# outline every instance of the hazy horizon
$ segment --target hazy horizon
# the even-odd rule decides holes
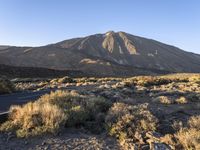
[[[18,0],[14,1],[10,0],[2,0],[0,3],[0,18],[2,21],[0,25],[0,45],[25,46],[41,46],[58,42],[67,39],[86,36],[99,33],[104,33],[111,30],[116,31],[123,31],[134,35],[156,40],[164,43],[178,47],[184,50],[200,54],[200,9],[199,11],[200,2],[197,0],[192,1],[180,0],[175,1],[171,0],[163,2],[159,0],[149,1],[145,0],[137,1],[133,1],[129,0],[121,2],[117,2],[113,0],[107,1],[95,2],[91,0],[82,1],[78,0],[72,1],[67,1],[61,0],[55,1],[49,0],[51,1],[43,0],[45,1],[33,0],[28,1],[22,0]]]

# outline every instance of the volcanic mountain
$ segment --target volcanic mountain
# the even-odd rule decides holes
[[[30,67],[38,67],[63,70],[78,70],[95,75],[122,76],[126,76],[142,74],[154,74],[174,72],[193,72],[195,73],[200,72],[200,55],[184,51],[176,47],[165,44],[154,40],[132,35],[124,32],[116,32],[110,31],[104,34],[96,34],[81,38],[76,38],[63,41],[57,43],[39,47],[26,47],[4,46],[0,46],[0,64],[15,66]]]

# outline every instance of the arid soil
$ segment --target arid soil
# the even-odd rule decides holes
[[[119,144],[118,143],[115,138],[109,137],[105,136],[107,135],[95,135],[87,133],[84,133],[84,131],[77,130],[71,129],[69,129],[65,131],[58,135],[49,135],[32,138],[24,139],[20,139],[16,138],[11,134],[7,135],[3,134],[0,134],[0,150],[53,150],[51,149],[60,150],[92,150],[96,149],[115,150],[119,150],[121,149]]]
[[[32,81],[24,82],[15,80],[15,85],[18,90],[38,90],[52,88],[64,89],[66,87],[74,87],[74,90],[84,95],[102,97],[116,105],[130,106],[129,110],[136,106],[143,108],[143,106],[156,118],[155,121],[156,127],[155,131],[149,131],[139,134],[130,135],[129,130],[126,137],[122,136],[126,139],[119,139],[122,137],[111,138],[106,131],[99,134],[93,134],[85,130],[69,129],[65,129],[61,134],[51,135],[47,135],[36,137],[31,137],[27,139],[17,139],[13,133],[4,133],[0,134],[0,149],[45,149],[121,149],[131,149],[137,148],[142,149],[146,149],[159,147],[167,149],[175,149],[199,148],[200,145],[196,144],[200,140],[198,136],[194,135],[194,143],[186,142],[181,141],[181,131],[186,131],[197,125],[199,120],[195,120],[195,125],[191,125],[191,117],[200,115],[200,74],[174,74],[164,76],[152,77],[148,76],[128,78],[78,78],[72,79],[67,77],[43,81]],[[173,142],[166,138],[167,135],[176,137],[177,139]],[[134,143],[130,144],[126,145],[130,140],[130,136],[134,139]],[[115,111],[113,106],[113,110],[110,110],[109,113]],[[195,129],[199,134],[199,128]],[[143,112],[147,113],[145,108]],[[127,146],[122,148],[123,145]]]

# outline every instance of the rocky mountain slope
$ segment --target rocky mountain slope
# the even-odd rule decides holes
[[[11,66],[0,64],[0,79],[5,77],[8,78],[45,78],[60,77],[67,76],[74,77],[91,76],[88,74],[84,73],[80,71],[72,70],[58,70],[45,68],[29,67],[21,67]]]
[[[39,47],[26,47],[0,46],[0,63],[3,64],[17,66],[36,67],[40,67],[66,70],[70,69],[77,70],[98,75],[118,75],[122,76],[126,75],[147,74],[153,74],[171,72],[200,72],[200,55],[192,53],[187,52],[173,46],[167,45],[154,40],[144,38],[136,36],[123,32],[115,32],[111,31],[104,34],[97,34],[81,38],[76,38],[45,46]]]

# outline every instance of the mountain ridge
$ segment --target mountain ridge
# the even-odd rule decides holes
[[[124,71],[129,75],[133,74],[133,75],[137,74],[138,69],[144,71],[155,70],[159,70],[165,72],[192,72],[196,73],[200,72],[200,55],[182,50],[174,46],[168,45],[155,40],[137,36],[126,33],[121,31],[119,32],[110,31],[103,34],[97,34],[91,35],[84,37],[75,38],[61,41],[56,43],[38,47],[18,47],[10,46],[6,47],[0,46],[0,63],[2,64],[27,67],[39,67],[57,69],[73,69],[80,70],[84,72],[91,72],[95,74],[104,74],[108,73],[109,75],[116,74],[116,72]]]

